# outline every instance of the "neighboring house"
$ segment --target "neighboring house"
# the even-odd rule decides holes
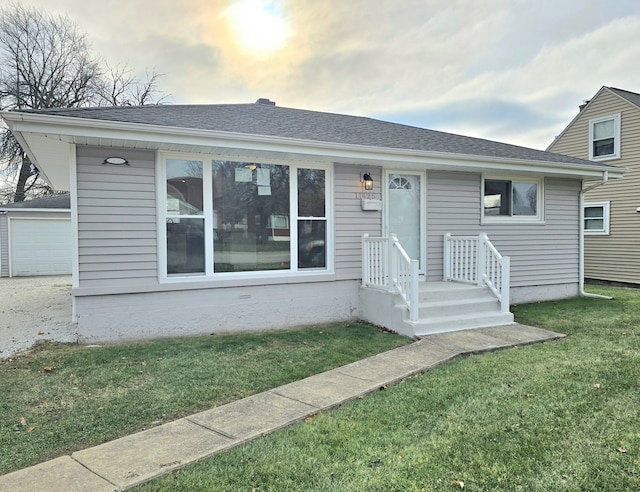
[[[45,197],[0,206],[0,277],[15,276],[58,275],[70,275],[72,262],[72,237],[70,202],[70,194],[63,194],[55,197]]]
[[[552,143],[548,150],[586,159],[605,164],[613,164],[628,171],[623,180],[611,180],[586,192],[584,196],[584,208],[585,278],[593,280],[640,284],[640,94],[609,87],[602,87],[592,99],[580,106],[578,114]]]
[[[508,301],[516,303],[576,296],[580,291],[579,195],[583,181],[622,177],[616,166],[511,145],[359,117],[279,107],[264,98],[254,104],[59,109],[1,113],[4,120],[49,183],[57,189],[70,189],[74,242],[72,299],[81,342],[115,340],[272,328],[362,318],[412,336],[449,330],[512,322]]]

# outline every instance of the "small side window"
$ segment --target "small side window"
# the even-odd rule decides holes
[[[483,217],[485,221],[515,220],[519,219],[530,220],[542,220],[541,200],[542,186],[542,180],[514,179],[497,179],[485,178],[483,188]]]
[[[585,235],[609,235],[609,226],[610,202],[599,202],[585,203],[584,208],[584,231]]]
[[[594,160],[607,160],[620,158],[620,114],[616,115],[593,119],[589,121],[589,159]]]

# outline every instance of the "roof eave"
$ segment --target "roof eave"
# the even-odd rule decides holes
[[[470,170],[489,172],[531,172],[575,177],[585,179],[599,179],[606,170],[610,179],[622,177],[624,170],[613,166],[593,164],[585,165],[574,163],[552,162],[439,152],[336,143],[284,137],[144,124],[29,113],[1,112],[0,113],[16,136],[23,132],[36,133],[75,143],[80,138],[96,138],[123,141],[133,141],[229,148],[279,153],[283,152],[328,158],[338,162],[368,163],[384,165],[389,163],[411,165],[435,169]]]

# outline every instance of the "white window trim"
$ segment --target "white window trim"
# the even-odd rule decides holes
[[[600,161],[612,160],[620,158],[620,133],[621,113],[592,119],[589,120],[589,138],[588,142],[589,148],[589,160]],[[594,156],[593,153],[594,129],[595,124],[610,120],[613,120],[614,124],[614,153],[609,155],[601,156]]]
[[[480,197],[481,215],[481,224],[544,224],[544,199],[545,195],[544,190],[544,177],[517,176],[511,175],[483,175],[481,181]],[[537,214],[534,216],[515,215],[507,216],[485,216],[484,209],[484,193],[486,180],[495,180],[525,183],[535,183],[537,186]]]
[[[604,201],[600,202],[584,202],[584,210],[591,207],[603,207],[603,229],[588,229],[584,226],[584,235],[610,235],[610,201]],[[588,220],[585,214],[583,210],[583,221]]]
[[[326,268],[318,269],[309,268],[298,269],[298,254],[297,241],[291,241],[291,268],[287,270],[241,272],[225,272],[213,273],[213,238],[211,234],[205,234],[205,274],[167,275],[166,220],[167,216],[166,181],[166,160],[171,159],[178,159],[199,161],[203,162],[203,183],[211,183],[213,176],[211,164],[212,160],[225,160],[237,162],[254,162],[257,157],[238,155],[231,156],[164,152],[158,152],[156,156],[156,176],[158,259],[158,280],[161,284],[206,282],[210,283],[220,281],[229,286],[235,281],[244,282],[261,279],[266,283],[274,282],[279,283],[285,278],[327,277],[335,275],[335,225],[333,201],[333,166],[325,163],[303,162],[295,162],[266,158],[257,159],[260,163],[289,166],[290,171],[290,231],[291,237],[297,238],[297,221],[308,219],[304,217],[298,217],[297,184],[297,168],[325,170],[325,208],[326,236]],[[209,230],[213,220],[213,197],[204,184],[203,201],[205,230]]]

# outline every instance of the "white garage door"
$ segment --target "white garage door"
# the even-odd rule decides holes
[[[71,274],[71,222],[67,219],[10,219],[10,264],[12,276],[23,276]]]

